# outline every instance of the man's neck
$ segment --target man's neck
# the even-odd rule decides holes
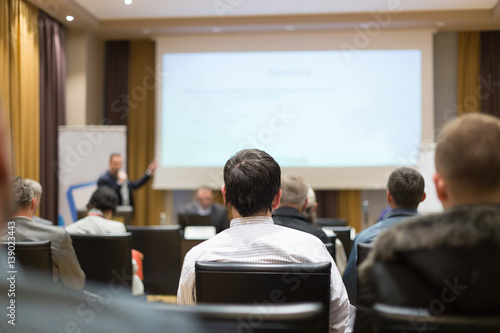
[[[268,210],[266,211],[258,212],[252,215],[246,216],[244,217],[259,217],[257,216],[264,217],[272,217],[272,211]],[[241,218],[243,217],[233,206],[232,209],[232,213],[233,219],[236,218]]]
[[[26,217],[32,219],[33,217],[33,212],[30,210],[19,210],[12,216],[17,216]]]

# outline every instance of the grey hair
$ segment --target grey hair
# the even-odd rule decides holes
[[[282,177],[281,185],[282,193],[281,202],[282,204],[303,205],[307,198],[309,188],[308,185],[301,176],[295,175],[286,175]]]
[[[13,180],[13,194],[14,202],[17,207],[27,207],[31,205],[34,196],[32,188],[28,184],[24,183],[22,177],[15,177]]]
[[[23,181],[24,183],[29,185],[33,191],[34,196],[38,198],[40,198],[42,194],[43,193],[41,184],[38,182],[32,179],[24,179]]]

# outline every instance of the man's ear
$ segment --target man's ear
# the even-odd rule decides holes
[[[282,194],[282,190],[280,189],[277,194],[273,200],[272,205],[272,209],[274,210],[278,208],[279,208],[281,198]]]
[[[424,191],[422,198],[420,202],[423,202],[426,198],[426,192]]]
[[[387,201],[390,205],[391,204],[393,203],[393,199],[389,191],[388,190],[386,191],[387,197]]]
[[[447,188],[444,179],[439,173],[435,173],[433,177],[433,180],[438,198],[442,203],[446,202],[449,198],[449,196],[447,192]]]
[[[33,212],[34,212],[36,204],[36,199],[34,196],[31,201],[30,211],[31,210]]]
[[[222,185],[221,190],[223,198],[224,203],[227,205],[226,198],[226,192],[225,185]]]
[[[307,197],[302,207],[301,212],[302,212],[306,209],[308,202],[309,204],[309,200]]]

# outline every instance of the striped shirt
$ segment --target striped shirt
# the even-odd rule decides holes
[[[259,216],[233,219],[229,228],[206,241],[191,249],[185,256],[176,299],[179,304],[192,305],[196,303],[195,280],[195,261],[209,261],[247,263],[304,263],[331,262],[332,266],[331,275],[330,328],[330,332],[347,332],[349,325],[349,319],[350,307],[346,291],[336,265],[322,242],[316,237],[307,233],[274,224],[271,217]]]

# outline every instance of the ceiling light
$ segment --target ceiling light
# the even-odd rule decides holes
[[[436,22],[436,26],[441,27],[445,26],[445,22]]]
[[[290,31],[291,31],[295,30],[295,26],[293,25],[287,25],[286,27],[285,25],[285,30]]]
[[[132,0],[124,0],[125,5],[129,5],[132,4]]]
[[[212,32],[217,33],[218,33],[222,32],[222,28],[220,27],[214,27],[213,29],[212,27]]]
[[[68,15],[67,17],[66,15],[66,20],[70,22],[74,20],[74,17],[70,15]]]
[[[152,31],[149,29],[142,29],[142,33],[144,34],[148,34]]]

